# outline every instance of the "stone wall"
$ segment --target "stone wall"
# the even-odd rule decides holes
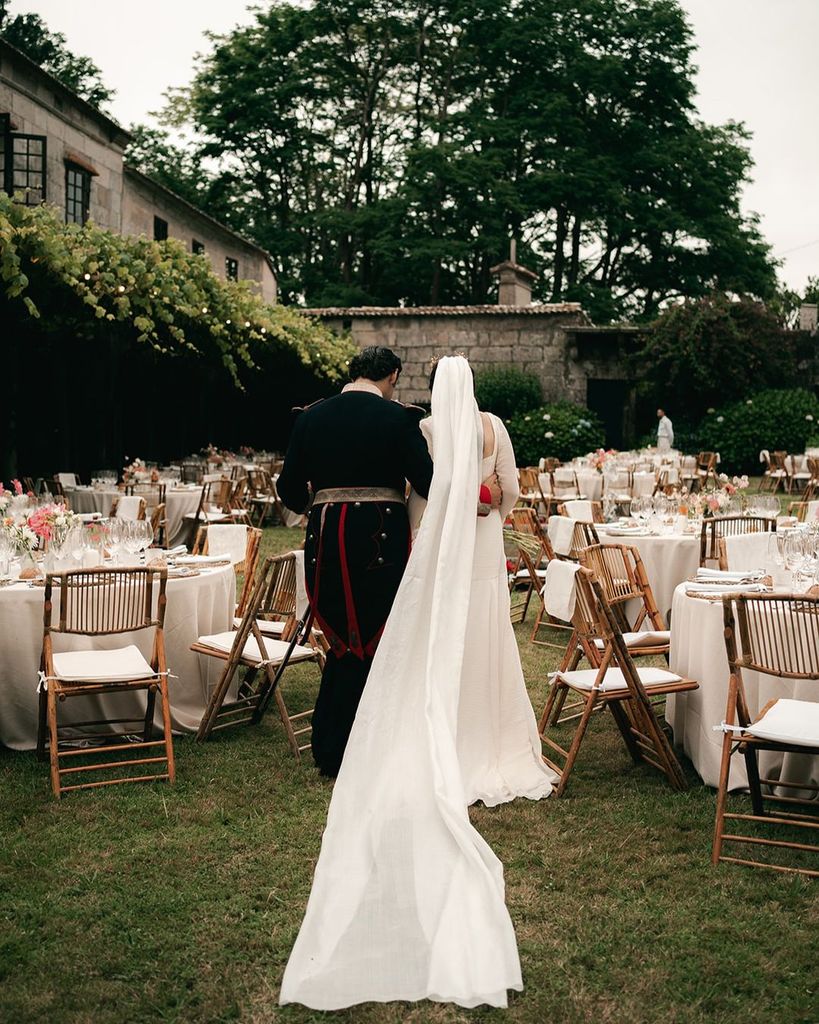
[[[568,332],[573,328],[588,325],[589,321],[579,304],[558,305],[388,308],[308,309],[305,313],[318,317],[335,332],[348,331],[359,346],[384,345],[394,350],[405,364],[401,382],[401,400],[409,402],[429,402],[428,379],[430,360],[434,357],[463,351],[476,370],[493,365],[513,365],[538,375],[547,401],[565,398],[585,404],[585,377],[569,358]]]

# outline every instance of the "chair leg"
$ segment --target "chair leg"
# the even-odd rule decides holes
[[[167,677],[162,675],[160,683],[160,699],[163,722],[165,746],[168,772],[168,780],[169,784],[175,783],[175,766],[172,735],[168,692]]]
[[[639,764],[642,759],[641,753],[631,730],[632,722],[626,710],[616,701],[609,702],[609,708],[622,736],[625,744],[635,764]]]
[[[591,716],[596,704],[596,694],[589,694],[581,718],[569,749],[566,761],[555,794],[558,797],[562,796],[567,784],[569,775],[575,762]]]
[[[49,731],[49,751],[51,783],[53,793],[57,800],[61,798],[60,776],[59,772],[57,716],[56,699],[53,688],[49,688],[47,695],[47,711]]]
[[[147,691],[146,710],[144,722],[143,741],[148,742],[152,741],[153,731],[153,724],[156,696],[156,689],[150,686]]]
[[[38,760],[45,760],[45,753],[46,733],[48,729],[48,695],[45,687],[41,687],[38,696],[38,725],[37,756]]]
[[[747,744],[745,744],[742,750],[745,761],[749,786],[749,790],[754,814],[761,817],[765,814],[764,803],[762,798],[756,750]]]
[[[713,865],[717,866],[720,860],[722,851],[725,810],[730,773],[732,738],[730,734],[724,734],[717,798],[714,835],[711,860]]]

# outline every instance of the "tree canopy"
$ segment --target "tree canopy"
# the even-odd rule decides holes
[[[5,12],[5,3],[0,3],[0,36],[62,82],[88,102],[99,108],[104,107],[116,94],[103,83],[101,69],[88,57],[76,55],[68,48],[66,38],[62,33],[50,31],[42,18],[36,14],[19,14],[10,19]]]
[[[678,0],[415,0],[400,6],[377,0],[315,0],[305,4],[277,0],[257,9],[253,23],[212,39],[190,86],[171,94],[165,124],[194,131],[200,141],[193,153],[157,136],[137,147],[145,171],[169,175],[172,188],[206,190],[211,209],[274,253],[283,299],[313,304],[486,302],[494,292],[490,266],[507,256],[509,236],[517,237],[519,260],[539,273],[536,296],[550,301],[580,300],[599,322],[626,317],[652,319],[668,299],[706,295],[715,289],[767,299],[775,289],[774,265],[755,218],[742,215],[739,196],[751,168],[746,131],[741,124],[708,125],[696,113],[692,33]]]

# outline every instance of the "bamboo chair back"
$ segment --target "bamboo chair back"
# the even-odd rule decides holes
[[[604,517],[602,503],[596,500],[592,500],[588,502],[591,508],[592,522],[598,524],[604,523]],[[557,505],[557,515],[569,516],[569,511],[563,501]]]
[[[543,497],[541,491],[539,479],[539,470],[535,467],[518,467],[519,493],[518,503],[528,507],[537,508]]]
[[[742,594],[723,598],[724,635],[730,675],[711,864],[725,862],[819,878],[819,870],[801,867],[797,859],[807,853],[819,854],[819,844],[791,841],[785,828],[808,830],[808,838],[816,837],[818,785],[808,782],[793,782],[761,776],[758,755],[760,749],[819,756],[819,737],[813,744],[768,740],[754,735],[754,723],[771,710],[780,698],[768,702],[755,721],[750,714],[743,678],[744,669],[784,679],[819,683],[819,595]],[[752,813],[734,813],[727,810],[731,760],[735,752],[744,755]],[[723,851],[726,842],[756,849],[765,859],[727,855]],[[764,825],[776,828],[776,838],[770,839],[758,834]],[[789,862],[782,864],[776,854],[787,849],[795,852]],[[754,831],[748,831],[747,822],[754,822]]]
[[[189,483],[202,484],[204,476],[207,470],[207,463],[200,461],[188,461],[180,464],[180,478],[183,483]]]
[[[166,577],[166,572],[146,567],[135,568],[74,570],[47,578],[45,595],[44,624],[45,632],[73,633],[97,636],[136,631],[164,625]],[[52,589],[56,584],[60,597],[60,610],[58,622],[53,621]],[[158,587],[157,615],[152,614],[154,591]]]
[[[543,459],[543,467],[542,471],[546,473],[553,473],[555,469],[561,466],[562,464],[560,459],[553,457],[548,457]]]
[[[150,520],[154,538],[154,543],[164,547],[166,542],[166,533],[167,527],[166,506],[163,502],[155,506],[151,511]]]
[[[126,485],[125,492],[126,496],[139,495],[143,497],[149,510],[154,508],[159,504],[164,504],[166,500],[166,485],[162,483],[138,483]]]
[[[600,540],[594,523],[589,523],[581,521],[575,521],[571,545],[568,557],[570,560],[579,561],[581,553],[589,546],[600,544]]]
[[[776,530],[776,521],[770,518],[757,516],[717,516],[703,520],[701,529],[700,548],[700,567],[705,566],[707,561],[720,561],[720,551],[719,540],[727,536],[732,536]]]
[[[641,628],[647,619],[654,630],[665,631],[666,626],[658,609],[638,548],[626,545],[597,545],[586,547],[580,554],[580,564],[593,571],[610,607],[616,609],[631,601],[640,601],[640,608],[630,630],[638,632]]]

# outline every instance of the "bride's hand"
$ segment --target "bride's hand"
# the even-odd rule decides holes
[[[491,506],[494,510],[499,508],[502,500],[502,491],[497,474],[493,474],[483,482],[483,486],[487,487],[491,494]]]

